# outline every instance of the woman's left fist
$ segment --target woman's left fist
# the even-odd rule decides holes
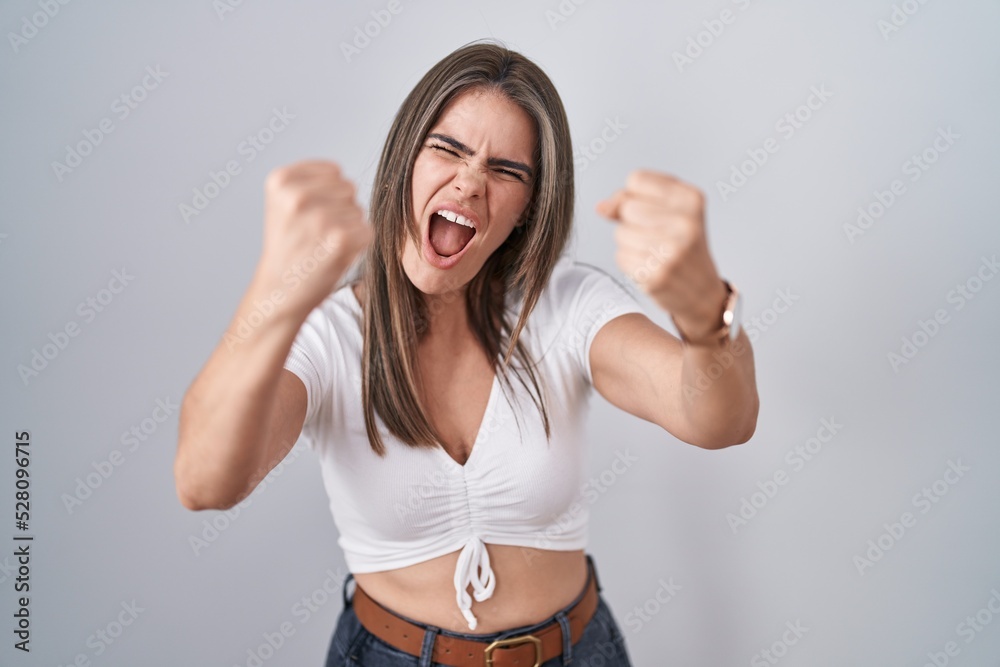
[[[704,216],[705,198],[700,190],[669,175],[647,170],[636,170],[629,174],[624,188],[597,204],[597,213],[616,222],[615,239],[617,245],[616,262],[623,272],[672,316],[677,327],[687,336],[695,339],[721,326],[727,291],[716,269],[708,249]]]

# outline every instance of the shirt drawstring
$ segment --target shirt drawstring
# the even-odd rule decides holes
[[[472,536],[462,549],[459,555],[454,578],[454,582],[457,593],[457,603],[471,630],[475,630],[478,622],[476,618],[471,611],[472,600],[467,590],[470,582],[474,590],[474,596],[477,601],[484,601],[492,596],[495,586],[495,577],[490,565],[488,552],[485,545],[478,536]]]

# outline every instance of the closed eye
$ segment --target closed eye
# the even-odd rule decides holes
[[[509,175],[515,178],[520,181],[524,182],[524,178],[520,173],[508,170],[502,169],[497,172],[504,174]]]
[[[456,157],[460,157],[458,153],[442,145],[432,144],[431,147],[432,148],[444,151]]]
[[[503,174],[514,178],[521,182],[525,182],[523,175],[518,172],[506,169],[497,169],[497,173]],[[430,148],[445,152],[456,157],[461,157],[457,152],[439,144],[431,144]]]

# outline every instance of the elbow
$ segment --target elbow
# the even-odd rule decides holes
[[[719,450],[746,443],[752,435],[752,432],[750,435],[729,437],[721,437],[705,439],[692,443],[703,449],[710,450]]]
[[[755,433],[756,429],[759,410],[759,397],[755,394],[752,408],[742,423],[742,429],[738,432],[736,436],[728,446],[738,445],[747,443],[751,439]]]
[[[176,486],[176,492],[181,505],[186,509],[192,511],[219,510],[226,510],[230,509],[238,503],[236,501],[206,494],[199,494],[183,487],[179,482]]]
[[[193,446],[192,436],[186,435],[182,418],[177,450],[173,466],[173,472],[176,496],[183,507],[191,511],[218,510],[228,510],[242,500],[240,493],[246,486],[242,485],[237,487],[238,481],[231,476],[220,473],[215,467],[199,458]]]
[[[174,465],[175,491],[180,504],[186,509],[192,511],[217,510],[228,510],[239,502],[229,494],[223,493],[218,486],[200,483],[192,479],[191,475],[187,472],[179,459]]]
[[[736,436],[728,446],[738,445],[747,443],[753,436],[756,430],[757,422],[757,408],[755,407],[753,412],[744,423],[741,431]]]
[[[179,501],[184,508],[191,511],[199,511],[211,509],[214,509],[194,495],[182,490],[180,486],[178,485],[176,490]]]
[[[733,446],[747,443],[753,436],[756,430],[759,404],[755,396],[754,406],[752,410],[740,424],[740,428],[732,432],[727,438],[721,439],[720,443],[708,449],[721,449]]]
[[[717,450],[747,443],[753,436],[756,430],[759,405],[755,398],[754,407],[748,415],[737,423],[733,423],[732,427],[723,432],[712,434],[705,434],[691,443],[703,449]]]
[[[715,448],[724,448],[737,445],[745,444],[751,439],[755,432],[756,428],[756,417],[740,432],[734,437],[730,439],[728,443]]]
[[[759,396],[754,390],[752,405],[744,421],[744,427],[741,436],[741,440],[734,444],[743,444],[749,441],[755,433],[757,425],[760,404],[759,400]]]
[[[186,509],[192,511],[200,511],[212,509],[216,509],[211,501],[196,490],[190,482],[180,475],[175,466],[175,491],[180,504]]]

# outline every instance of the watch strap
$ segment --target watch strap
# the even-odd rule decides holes
[[[727,297],[722,314],[722,326],[695,340],[687,337],[674,319],[674,324],[682,341],[687,345],[704,346],[719,346],[723,344],[726,338],[730,337],[733,327],[739,325],[735,320],[736,301],[740,295],[728,280],[722,279],[727,292]]]

